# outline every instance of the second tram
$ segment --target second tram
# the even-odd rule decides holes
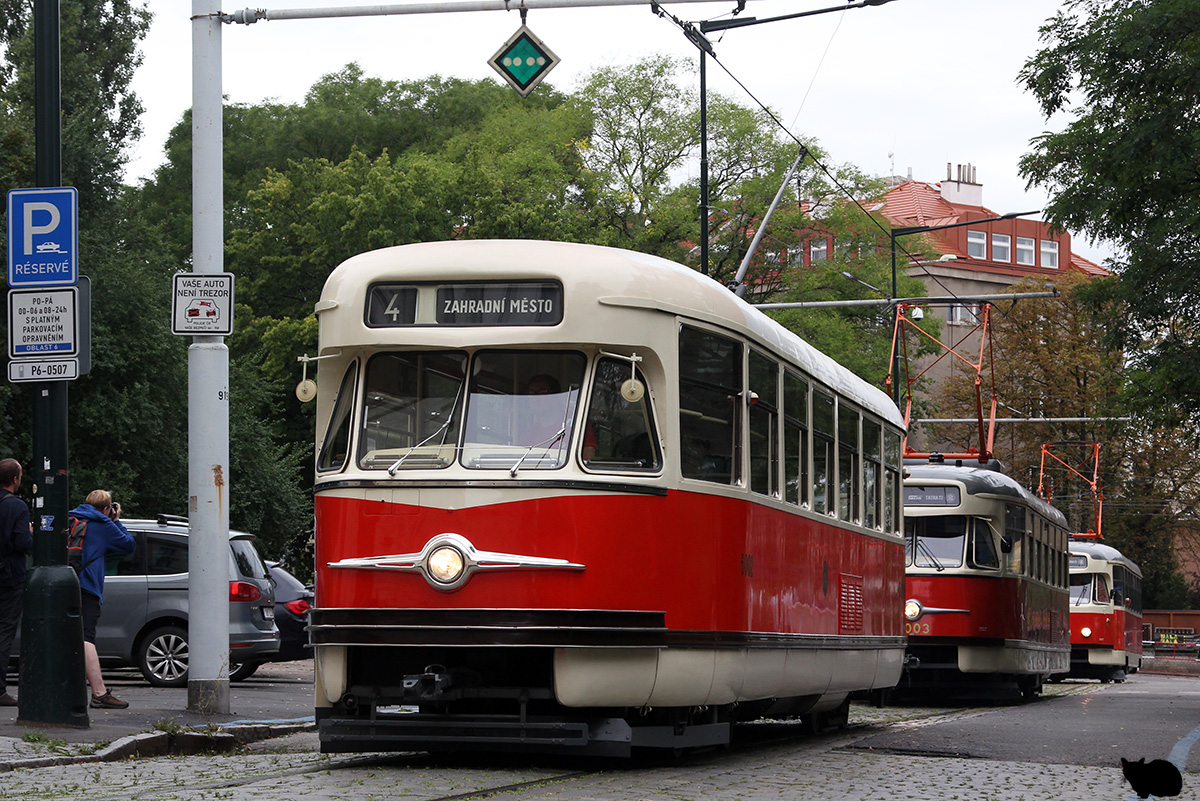
[[[1102,682],[1120,681],[1140,668],[1142,653],[1142,575],[1139,567],[1116,549],[1099,542],[1074,540],[1070,544],[1069,562],[1071,602],[1070,612],[1071,634],[1071,658],[1069,676],[1098,679]]]
[[[991,464],[987,466],[937,463],[940,457],[934,454],[928,464],[908,466],[904,484],[906,572],[905,630],[908,635],[908,686],[919,689],[1000,691],[1014,687],[1027,697],[1039,693],[1045,680],[1067,669],[1070,655],[1067,577],[1067,528],[1064,516]]]
[[[317,307],[320,330],[316,499],[317,605],[311,617],[317,717],[322,751],[489,749],[627,755],[636,747],[680,748],[727,742],[733,720],[770,714],[832,724],[844,719],[850,693],[882,691],[898,683],[903,663],[903,548],[900,505],[902,420],[889,399],[715,282],[686,267],[643,254],[579,244],[521,241],[466,241],[409,245],[358,255],[333,270]]]

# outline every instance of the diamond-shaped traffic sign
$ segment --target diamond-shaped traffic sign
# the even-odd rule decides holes
[[[559,61],[558,57],[523,24],[517,31],[497,52],[491,59],[489,63],[523,98],[529,95]]]

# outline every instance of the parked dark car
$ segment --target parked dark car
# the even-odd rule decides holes
[[[310,646],[308,633],[309,613],[315,598],[313,591],[276,562],[267,561],[266,566],[275,586],[275,621],[280,633],[280,647],[277,653],[267,655],[262,659],[242,662],[230,674],[231,681],[239,681],[248,678],[265,662],[278,662],[299,660],[312,658],[313,652]]]

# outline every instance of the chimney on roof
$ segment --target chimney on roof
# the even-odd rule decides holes
[[[941,183],[940,188],[943,199],[950,203],[972,206],[982,206],[982,185],[976,181],[976,167],[970,164],[958,164],[956,175],[952,170],[952,165],[948,162],[946,179]]]

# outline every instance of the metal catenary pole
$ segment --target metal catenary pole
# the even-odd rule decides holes
[[[229,465],[229,358],[224,336],[194,336],[188,352],[189,459],[189,654],[188,709],[210,713],[229,714]],[[221,18],[217,0],[193,0],[192,44],[193,48],[193,272],[200,274],[223,272],[223,204]]]
[[[78,578],[66,562],[66,523],[69,501],[67,381],[33,383],[33,462],[27,480],[34,485],[34,564],[27,577],[23,605],[18,722],[35,725],[60,725],[81,728],[89,727]],[[36,182],[39,187],[58,187],[61,183],[60,9],[58,0],[36,0],[34,8],[35,70],[35,132]]]

